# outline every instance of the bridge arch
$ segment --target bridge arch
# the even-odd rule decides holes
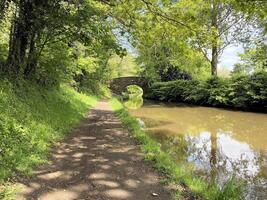
[[[126,91],[126,87],[130,85],[137,85],[143,89],[145,91],[147,87],[147,83],[148,84],[145,78],[143,77],[132,76],[128,77],[119,77],[112,80],[110,84],[110,88],[112,92],[119,95]]]

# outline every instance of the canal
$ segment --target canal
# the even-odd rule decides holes
[[[209,181],[215,181],[218,185],[222,185],[233,176],[241,180],[245,180],[246,186],[245,191],[246,199],[267,199],[267,114],[237,111],[233,111],[224,109],[179,104],[155,102],[150,102],[145,103],[141,108],[134,110],[130,110],[130,114],[143,121],[145,131],[151,136],[161,143],[163,149],[169,153],[177,163],[191,167],[197,175]]]

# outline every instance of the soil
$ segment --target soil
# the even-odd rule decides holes
[[[168,189],[160,183],[161,177],[144,159],[144,156],[127,131],[123,129],[121,122],[116,117],[106,101],[100,101],[90,112],[86,118],[68,135],[66,139],[53,148],[51,152],[51,156],[49,164],[44,165],[35,170],[33,176],[19,181],[22,188],[21,193],[18,194],[17,199],[64,200],[84,199],[99,200],[170,200],[174,199]]]

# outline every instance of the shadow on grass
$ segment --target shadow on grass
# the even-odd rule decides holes
[[[6,86],[0,82],[0,87],[2,90],[2,94],[0,98],[0,143],[1,147],[0,164],[0,181],[5,180],[16,173],[29,173],[33,166],[45,162],[48,149],[53,143],[65,134],[76,124],[81,120],[90,107],[95,103],[96,99],[95,97],[83,95],[76,92],[68,86],[63,86],[58,89],[52,89],[48,90],[35,86],[27,85],[23,88],[15,90],[10,86]]]

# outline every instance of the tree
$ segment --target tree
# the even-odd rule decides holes
[[[258,27],[259,27],[260,31],[257,35],[254,35],[254,39],[250,41],[245,40],[244,43],[245,48],[245,52],[240,55],[241,61],[235,65],[233,73],[250,73],[256,71],[263,70],[267,70],[267,39],[266,35],[267,31],[267,23],[266,19],[267,15],[267,1],[257,0],[252,2],[250,1],[236,1],[236,7],[246,14],[249,19],[253,18]]]
[[[234,66],[233,73],[244,73],[249,74],[249,73],[261,70],[267,70],[267,46],[263,44],[260,44],[255,47],[246,49],[244,53],[242,54],[240,54],[241,61]]]
[[[10,37],[8,57],[3,71],[11,76],[16,76],[36,79],[36,70],[44,71],[44,68],[39,65],[45,62],[40,63],[44,50],[49,49],[54,43],[58,43],[59,47],[63,43],[69,47],[71,47],[73,42],[78,41],[89,47],[94,46],[95,51],[90,53],[104,56],[110,50],[118,53],[122,52],[122,48],[117,44],[116,39],[112,32],[113,24],[110,24],[108,17],[108,11],[109,5],[104,1],[81,1],[77,0],[71,1],[64,0],[54,1],[21,0],[17,1],[7,1],[13,3],[15,8],[14,13],[11,18],[12,24],[10,32]],[[102,52],[97,52],[99,50]],[[46,53],[46,58],[48,58]]]
[[[207,63],[202,54],[191,46],[188,40],[188,29],[178,29],[170,23],[162,22],[160,17],[150,12],[145,12],[136,16],[131,16],[132,21],[129,22],[134,23],[130,26],[135,28],[133,29],[127,29],[130,36],[130,41],[138,53],[137,54],[137,61],[143,70],[142,75],[144,75],[151,79],[160,79],[160,75],[174,68],[178,71],[185,71],[192,74],[195,76],[201,76],[206,74]],[[133,11],[129,11],[126,13],[134,13]],[[126,23],[126,29],[128,26]]]
[[[196,32],[192,38],[192,45],[202,53],[211,66],[211,75],[217,75],[219,59],[223,52],[228,46],[233,45],[239,43],[243,39],[249,36],[251,29],[251,24],[246,19],[244,13],[237,10],[234,6],[231,1],[227,0],[213,0],[205,1],[199,0],[201,1],[197,1],[194,13],[190,16],[197,20],[195,22],[201,26],[196,28]]]
[[[172,28],[164,29],[165,35],[182,32],[183,38],[191,47],[202,53],[204,58],[210,63],[212,75],[217,75],[217,70],[220,57],[226,47],[232,45],[249,36],[249,32],[251,27],[249,21],[246,21],[244,12],[236,9],[234,0],[191,0],[169,1],[156,1],[143,0],[136,2],[135,6],[129,6],[129,8],[125,8],[128,12],[132,19],[139,21],[143,20],[143,24],[147,21],[144,16],[154,21],[150,27],[152,29],[156,28],[158,24],[168,24],[174,27]],[[138,29],[137,21],[133,26]],[[139,15],[133,15],[134,11]],[[152,18],[148,16],[152,14]],[[149,26],[144,29],[149,29]],[[128,2],[122,1],[126,4]]]
[[[113,74],[112,75],[113,78],[118,77],[133,76],[137,76],[140,70],[140,68],[138,64],[137,66],[136,60],[134,56],[128,53],[126,56],[122,55],[123,56],[113,55],[111,57],[108,63],[109,67],[111,67],[115,73]]]

